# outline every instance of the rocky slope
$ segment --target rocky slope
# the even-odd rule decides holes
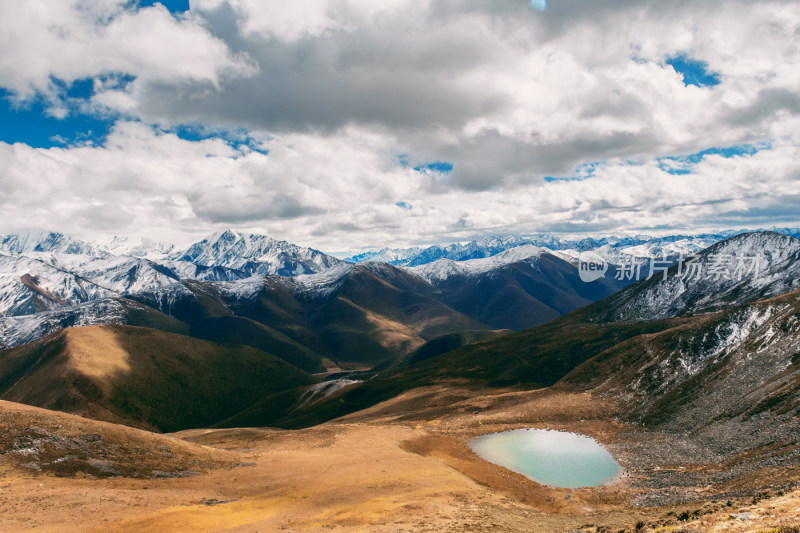
[[[787,293],[800,287],[800,239],[771,232],[759,232],[740,235],[712,246],[683,263],[663,272],[659,272],[650,280],[634,285],[610,298],[597,308],[592,319],[601,321],[648,320],[677,316],[685,316],[724,309],[734,305]]]

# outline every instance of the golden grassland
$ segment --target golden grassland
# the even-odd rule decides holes
[[[522,426],[569,428],[607,441],[623,428],[607,419],[611,405],[585,394],[502,393],[486,396],[451,386],[413,391],[364,412],[306,430],[246,429],[191,430],[169,435],[161,435],[6,402],[0,403],[1,430],[6,436],[34,427],[64,437],[97,434],[103,446],[93,451],[122,475],[105,477],[76,469],[64,473],[47,467],[59,459],[57,448],[38,458],[43,466],[40,472],[29,468],[33,457],[7,452],[14,447],[7,443],[0,458],[0,531],[127,531],[131,532],[258,531],[523,531],[549,533],[564,531],[638,531],[685,531],[744,532],[761,530],[777,532],[800,523],[800,491],[755,501],[703,502],[665,508],[645,509],[630,506],[630,476],[610,486],[593,489],[567,490],[541,486],[519,475],[483,461],[469,451],[467,440],[472,435]],[[154,477],[146,472],[185,472],[189,467],[198,474],[191,477]],[[681,521],[681,512],[702,509]],[[142,450],[170,451],[142,456]]]

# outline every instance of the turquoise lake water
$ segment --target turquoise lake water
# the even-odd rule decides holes
[[[572,433],[548,430],[532,429],[521,429],[477,437],[469,443],[473,451],[483,459],[523,475],[541,484],[565,488],[592,487],[615,481],[622,473],[622,469],[607,449],[590,437]]]

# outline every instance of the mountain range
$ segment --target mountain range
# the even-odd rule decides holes
[[[218,232],[183,249],[153,241],[117,237],[89,243],[54,232],[36,231],[0,237],[0,346],[9,347],[27,343],[67,327],[105,324],[130,325],[155,324],[170,332],[180,331],[205,340],[246,345],[272,352],[310,373],[337,366],[360,369],[401,360],[438,336],[471,331],[520,330],[544,323],[618,292],[636,280],[617,275],[625,263],[634,262],[646,273],[649,256],[677,260],[724,238],[726,233],[695,236],[602,238],[568,241],[549,236],[492,238],[461,245],[420,249],[413,257],[405,250],[407,267],[372,260],[360,263],[342,261],[318,251],[266,237],[227,230]],[[610,264],[607,276],[589,284],[582,281],[578,272],[580,254],[589,250]]]
[[[251,316],[236,316],[240,309],[251,309],[249,302],[263,292],[266,298],[288,298],[296,300],[292,308],[300,309],[317,306],[321,298],[342,302],[339,291],[355,278],[379,279],[413,296],[400,307],[437,308],[413,313],[436,315],[443,326],[422,328],[401,309],[376,311],[376,304],[362,291],[355,300],[347,300],[362,316],[362,327],[339,328],[318,317],[325,313],[300,311],[290,316],[284,310],[247,327],[259,347],[293,346],[292,352],[313,350],[321,355],[312,359],[363,359],[359,352],[357,338],[364,333],[381,347],[369,358],[371,362],[414,350],[434,332],[445,334],[470,328],[523,328],[542,322],[616,291],[620,284],[601,282],[588,287],[576,280],[574,258],[567,255],[548,255],[549,251],[522,245],[497,255],[488,262],[461,261],[457,273],[446,259],[415,268],[402,269],[373,262],[359,268],[318,251],[262,236],[228,231],[218,232],[182,250],[161,243],[117,237],[103,241],[85,242],[58,233],[38,231],[0,237],[0,346],[10,347],[30,341],[67,326],[97,324],[133,324],[122,309],[135,300],[191,324],[198,335],[220,337],[222,329],[208,328],[208,315],[220,321]],[[498,275],[515,281],[499,295],[492,287]],[[224,294],[225,303],[208,312],[209,300]],[[492,311],[500,299],[510,298],[503,315]],[[461,291],[462,284],[472,284],[480,280],[478,292]],[[533,296],[539,287],[552,285],[555,289]]]
[[[441,258],[411,267],[371,261],[352,263],[267,237],[224,230],[179,251],[158,244],[148,251],[136,244],[137,255],[114,255],[109,248],[48,232],[3,237],[0,249],[0,341],[5,348],[21,347],[19,369],[39,358],[44,346],[27,352],[39,339],[46,346],[65,344],[64,328],[105,325],[118,337],[124,327],[142,328],[178,344],[176,335],[207,343],[207,352],[243,346],[274,357],[305,375],[362,372],[376,377],[352,390],[368,389],[358,402],[345,402],[351,407],[386,396],[379,386],[387,382],[391,391],[425,382],[433,372],[492,385],[552,386],[592,358],[640,336],[659,334],[680,322],[792,293],[799,288],[800,242],[786,231],[739,234],[707,247],[688,262],[683,257],[713,238],[644,238],[584,240],[574,248],[564,248],[549,238],[547,248],[512,238],[487,241],[484,253],[510,247],[487,257],[459,260]],[[644,266],[647,251],[670,257],[662,274],[637,282],[616,275],[628,259]],[[581,279],[578,262],[582,252],[591,251],[611,262],[606,276],[588,284]],[[733,276],[739,264],[730,264],[729,277],[713,273],[718,257],[747,259],[749,270]],[[353,394],[348,386],[314,412],[322,420],[342,394]],[[116,250],[130,250],[125,239],[110,239]],[[137,423],[166,428],[136,415]],[[691,267],[697,279],[685,276]]]
[[[519,236],[513,235],[486,237],[469,242],[425,247],[399,248],[386,248],[379,250],[363,252],[345,259],[350,262],[362,262],[367,261],[384,262],[399,266],[417,266],[433,262],[440,259],[449,259],[453,261],[460,261],[490,257],[513,248],[528,245],[549,249],[580,252],[601,250],[640,257],[647,257],[695,253],[715,243],[737,235],[754,231],[741,229],[691,235],[677,235],[659,236],[643,235],[571,239],[560,238],[552,234],[540,234],[528,236]],[[773,228],[768,231],[792,236],[800,237],[800,228]]]

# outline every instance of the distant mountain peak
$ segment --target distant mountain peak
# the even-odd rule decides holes
[[[190,246],[187,250],[176,255],[177,261],[187,261],[206,267],[222,267],[240,270],[249,274],[292,276],[320,272],[340,263],[338,259],[316,250],[277,240],[265,235],[244,233],[229,229],[214,233]]]
[[[62,233],[43,230],[27,230],[0,237],[0,252],[16,254],[37,253],[55,253],[97,255],[101,252],[88,243],[67,236]]]
[[[440,282],[454,275],[467,276],[475,276],[503,266],[523,261],[531,261],[539,258],[542,254],[551,253],[548,249],[530,244],[523,244],[509,249],[493,256],[462,261],[457,261],[447,258],[439,259],[433,262],[408,268],[409,271],[431,282]]]

